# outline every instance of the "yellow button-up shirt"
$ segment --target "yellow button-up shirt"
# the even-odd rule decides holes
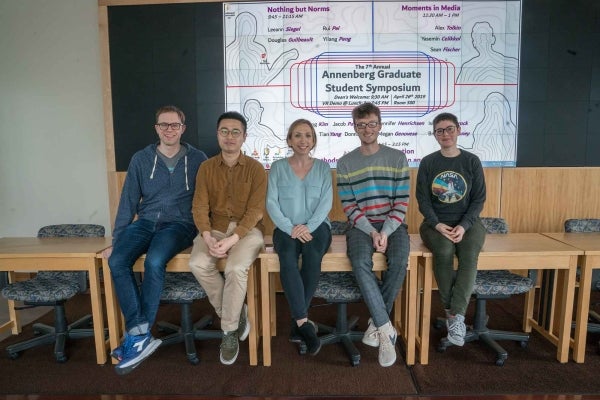
[[[230,222],[238,222],[234,232],[242,239],[254,226],[263,231],[262,221],[265,205],[267,178],[263,165],[257,161],[241,153],[237,163],[233,167],[229,167],[224,161],[220,153],[201,164],[196,177],[196,187],[193,201],[192,210],[195,223],[200,232],[215,230],[222,232],[226,232]]]

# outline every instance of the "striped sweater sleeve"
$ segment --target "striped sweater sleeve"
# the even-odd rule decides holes
[[[352,225],[368,234],[374,230],[373,223],[384,223],[381,232],[389,236],[404,222],[407,211],[409,195],[409,170],[407,161],[403,152],[382,146],[382,152],[375,157],[363,157],[357,152],[349,154],[338,162],[337,187],[344,211]]]

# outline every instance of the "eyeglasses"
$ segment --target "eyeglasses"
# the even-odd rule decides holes
[[[355,124],[355,128],[359,130],[363,130],[367,128],[367,127],[372,128],[376,128],[379,124],[379,122],[373,121],[366,123],[357,123]]]
[[[221,137],[227,137],[230,133],[232,137],[236,138],[242,135],[242,131],[238,129],[234,129],[230,130],[226,128],[223,128],[218,130],[219,135],[223,136]]]
[[[161,123],[157,123],[156,126],[158,126],[160,130],[166,131],[169,127],[173,130],[177,130],[181,128],[184,125],[181,123],[169,123],[163,122]]]
[[[449,135],[453,134],[456,130],[457,127],[455,125],[451,125],[445,128],[439,128],[434,131],[435,136],[441,136],[445,133],[449,134]]]

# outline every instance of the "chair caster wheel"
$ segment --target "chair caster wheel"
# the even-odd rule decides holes
[[[519,344],[522,349],[524,349],[528,347],[528,341],[520,341]]]
[[[350,361],[352,367],[355,367],[359,365],[360,361],[360,359],[356,360],[354,359]]]
[[[505,359],[503,358],[497,358],[495,362],[495,365],[500,367],[504,366],[505,362]]]
[[[197,357],[189,357],[188,360],[191,365],[198,365],[200,362],[199,358]]]
[[[63,363],[67,362],[68,358],[66,355],[62,354],[55,356],[57,364],[58,363]]]
[[[20,353],[16,352],[9,352],[8,355],[9,359],[14,360],[20,357]]]
[[[436,349],[438,351],[436,352],[442,353],[446,351],[447,347],[445,345],[441,344],[439,345],[438,345]]]

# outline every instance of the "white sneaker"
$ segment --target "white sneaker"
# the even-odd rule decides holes
[[[377,329],[373,322],[372,318],[369,318],[368,323],[368,327],[363,336],[362,341],[365,344],[372,347],[379,347],[379,337]]]
[[[466,326],[464,322],[464,315],[457,314],[453,317],[447,318],[446,322],[448,334],[447,333],[447,338],[449,342],[457,346],[464,346],[464,339],[466,335]]]
[[[379,345],[379,352],[378,359],[379,363],[382,367],[386,367],[390,366],[394,364],[396,360],[396,352],[395,345],[397,337],[397,333],[395,329],[389,321],[388,323],[379,328],[378,327]]]

